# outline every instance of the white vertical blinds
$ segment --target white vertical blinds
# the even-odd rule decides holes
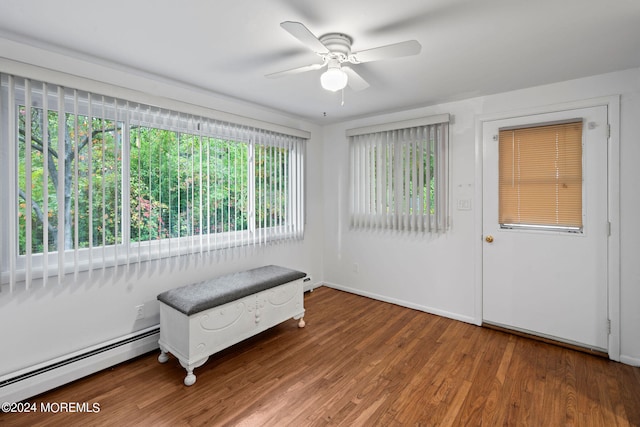
[[[432,118],[427,118],[422,122],[410,121],[411,127],[393,128],[404,123],[394,124],[388,128],[380,127],[347,131],[350,139],[351,189],[351,225],[354,229],[387,230],[422,233],[443,231],[447,228],[448,206],[447,188],[448,164],[448,115],[437,117],[438,122],[434,123]]]
[[[303,239],[304,230],[304,180],[305,138],[178,112],[38,81],[2,74],[0,78],[2,95],[0,99],[2,151],[2,164],[9,165],[0,184],[1,195],[7,195],[7,204],[0,208],[0,219],[7,222],[8,237],[0,251],[2,283],[8,283],[12,291],[21,280],[28,289],[37,278],[44,287],[52,276],[63,284],[67,274],[121,265],[128,266],[148,260],[193,254],[208,255],[243,246],[257,247],[271,242]]]

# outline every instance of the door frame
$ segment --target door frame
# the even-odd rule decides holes
[[[620,361],[620,198],[619,194],[620,186],[620,95],[609,96],[504,112],[484,114],[476,117],[475,156],[475,223],[474,228],[476,237],[474,246],[475,262],[475,308],[474,323],[481,326],[483,322],[483,188],[483,160],[484,156],[483,133],[484,124],[493,121],[578,109],[602,106],[606,106],[610,130],[607,150],[608,154],[607,165],[607,207],[610,230],[607,246],[608,257],[607,264],[607,307],[610,330],[608,338],[608,355],[611,360]]]

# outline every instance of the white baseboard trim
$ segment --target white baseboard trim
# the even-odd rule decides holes
[[[620,362],[629,365],[636,367],[640,367],[640,358],[623,355],[620,355]]]
[[[355,294],[377,300],[413,309],[463,322],[467,323],[476,324],[475,318],[471,316],[466,316],[430,307],[412,303],[407,301],[397,299],[365,291],[358,289],[329,282],[323,282],[324,286],[343,291]]]
[[[137,332],[36,365],[0,377],[0,402],[19,402],[73,381],[157,349],[159,336],[159,324]]]
[[[323,286],[324,283],[322,282],[313,282],[315,283],[311,284],[311,278],[307,278],[310,280],[305,280],[304,283],[303,288],[303,292],[312,291],[317,288]]]

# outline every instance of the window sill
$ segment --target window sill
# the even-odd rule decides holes
[[[21,284],[41,279],[46,278],[53,280],[63,279],[65,276],[110,268],[115,268],[185,256],[207,256],[220,254],[220,252],[261,247],[284,241],[300,240],[304,237],[302,231],[272,228],[261,229],[254,233],[248,231],[181,238],[166,239],[149,242],[132,243],[128,245],[118,245],[101,248],[72,250],[66,251],[62,254],[55,252],[49,254],[46,263],[41,253],[31,256],[31,265],[27,267],[27,256],[18,256],[15,271],[2,271],[0,275],[0,285],[10,285],[13,277],[13,283]],[[60,265],[64,271],[60,275]],[[27,269],[31,273],[29,278]]]

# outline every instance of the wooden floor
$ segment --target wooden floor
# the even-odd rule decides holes
[[[307,328],[298,329],[295,321],[291,320],[212,357],[203,367],[196,369],[197,383],[187,388],[182,383],[185,372],[174,357],[166,364],[156,362],[157,353],[149,354],[29,400],[39,406],[43,402],[85,402],[99,404],[100,413],[0,414],[0,426],[67,425],[149,426],[210,425],[283,426],[331,425],[436,426],[462,425],[555,426],[640,426],[640,369],[548,344],[443,318],[327,288],[319,288],[305,296]]]

